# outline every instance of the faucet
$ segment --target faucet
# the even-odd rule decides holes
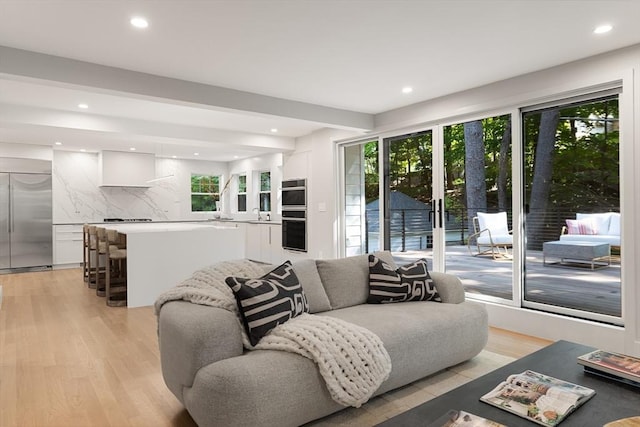
[[[257,212],[257,219],[258,221],[262,221],[263,219],[260,212],[259,208],[255,208],[254,207],[253,212]]]

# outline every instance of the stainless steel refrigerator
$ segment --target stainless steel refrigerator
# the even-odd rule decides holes
[[[52,185],[51,174],[29,173],[0,172],[0,270],[36,267],[50,267],[52,263]]]

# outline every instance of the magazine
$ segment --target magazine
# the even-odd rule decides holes
[[[444,415],[428,425],[427,427],[507,427],[504,425],[464,411],[454,410],[450,410]]]
[[[634,385],[640,386],[640,358],[620,354],[601,350],[597,350],[578,357],[578,363],[585,366],[585,371],[597,374],[599,370],[609,374],[607,377],[615,379],[619,378],[629,380],[624,382]]]
[[[479,399],[484,402],[495,406],[542,425],[549,426],[555,426],[567,417],[570,413],[596,394],[594,390],[528,370],[522,373],[510,376],[491,391]]]

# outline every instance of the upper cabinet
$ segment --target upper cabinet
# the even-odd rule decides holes
[[[147,153],[119,152],[112,151],[102,151],[99,156],[100,186],[133,187],[151,187],[149,181],[155,179],[155,155]]]

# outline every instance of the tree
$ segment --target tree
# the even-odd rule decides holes
[[[465,155],[465,176],[466,196],[469,230],[473,230],[473,219],[477,214],[478,211],[486,211],[487,203],[485,175],[485,150],[482,121],[477,120],[470,122],[464,123]]]
[[[531,191],[529,201],[529,212],[526,219],[528,243],[538,246],[543,238],[545,225],[544,219],[550,194],[553,174],[553,161],[555,148],[556,136],[559,120],[559,109],[545,110],[540,116],[540,122],[535,154]]]
[[[509,154],[511,145],[511,121],[509,116],[506,122],[503,135],[501,140],[499,157],[498,160],[498,177],[497,181],[498,199],[498,207],[499,211],[507,211],[511,208],[508,205],[508,182],[510,163],[510,158]]]

